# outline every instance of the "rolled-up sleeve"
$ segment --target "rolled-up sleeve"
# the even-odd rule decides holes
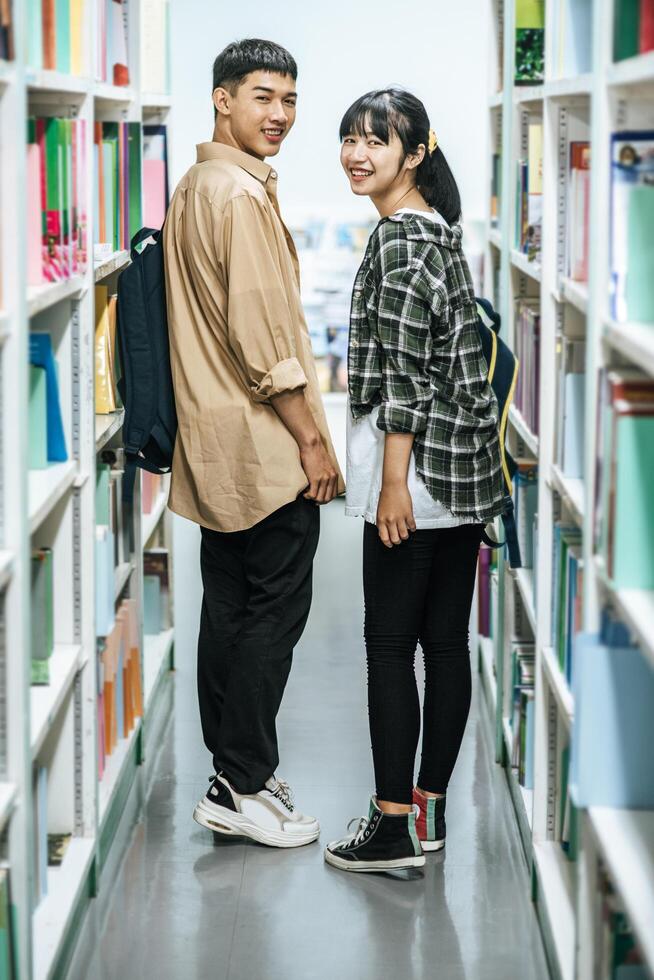
[[[264,204],[251,195],[245,194],[233,199],[222,214],[216,233],[222,237],[220,248],[226,259],[225,266],[228,285],[227,331],[230,344],[246,376],[252,399],[263,403],[276,395],[306,387],[307,377],[296,355],[292,320],[293,314],[284,285],[277,245],[270,218]]]
[[[420,434],[425,430],[434,393],[430,379],[429,366],[432,354],[432,321],[441,306],[442,296],[425,287],[421,267],[408,267],[388,273],[380,282],[377,291],[377,331],[382,353],[381,405],[376,425],[384,432]]]

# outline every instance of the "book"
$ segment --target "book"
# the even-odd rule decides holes
[[[555,66],[557,76],[569,78],[592,71],[592,24],[593,0],[562,0],[554,8],[553,34],[557,38]]]
[[[27,0],[26,11],[26,65],[38,70],[43,67],[43,21],[41,0]]]
[[[530,261],[540,261],[542,224],[543,131],[542,120],[529,122],[528,131],[527,158],[518,160],[517,165],[516,210],[516,248],[528,256]]]
[[[515,14],[516,20],[515,51],[515,81],[516,85],[540,83],[544,78],[544,46],[545,24],[545,5],[544,0],[516,0]]]
[[[629,401],[617,401],[613,407],[616,415],[613,439],[613,470],[611,481],[613,488],[607,517],[610,525],[607,565],[608,574],[616,588],[654,589],[654,498],[652,491],[654,476],[654,403],[642,414]]]
[[[653,205],[650,194],[654,180],[654,130],[615,132],[611,144],[611,236],[610,241],[612,314],[619,323],[639,319],[636,314],[652,317],[652,290],[648,282],[642,283],[642,275],[651,278],[651,248],[647,234],[646,220],[651,217]],[[636,209],[639,205],[647,210],[642,216]],[[637,197],[632,205],[633,194]],[[638,254],[631,249],[638,249]]]
[[[116,385],[116,339],[115,296],[110,299],[108,287],[101,285],[95,285],[95,414],[109,414],[117,410]]]
[[[30,615],[31,645],[31,685],[47,685],[50,680],[49,662],[54,648],[54,601],[53,556],[50,548],[39,548],[32,552],[31,563]]]
[[[60,462],[68,460],[60,405],[58,377],[51,336],[47,333],[36,333],[32,332],[29,336],[29,362],[31,366],[45,369],[46,385],[47,431],[47,454],[48,462]]]
[[[563,432],[562,449],[562,469],[564,476],[582,480],[584,473],[585,423],[585,389],[586,373],[569,372],[564,378]]]
[[[586,141],[573,141],[570,145],[569,177],[568,181],[566,259],[568,276],[574,280],[584,282],[588,280],[590,203],[590,168],[591,160],[590,143]]]
[[[168,169],[167,130],[165,126],[150,126],[143,126],[143,183],[144,187],[143,210],[143,222],[145,226],[157,229],[162,228],[169,201],[168,190]]]
[[[115,581],[113,533],[108,525],[97,525],[96,530],[95,554],[96,604],[96,636],[105,637],[113,630],[115,615]]]
[[[28,461],[29,468],[35,470],[44,469],[48,466],[47,421],[47,385],[45,368],[29,365],[29,411],[28,430],[29,434]]]
[[[654,4],[649,0],[640,0],[640,7],[639,11],[640,19],[639,44],[639,50],[641,54],[654,50]]]
[[[540,423],[539,415],[540,359],[540,330],[541,318],[539,301],[532,299],[518,299],[515,308],[515,331],[514,350],[520,366],[514,396],[514,402],[528,427],[535,435],[539,435]]]
[[[13,61],[15,57],[13,14],[13,6],[11,0],[0,0],[0,58],[9,61]]]
[[[94,130],[94,197],[97,209],[96,223],[94,231],[95,242],[109,245],[112,251],[129,249],[131,239],[142,226],[141,159],[141,123],[95,123]]]
[[[149,622],[154,626],[158,622],[158,628],[144,631],[158,633],[166,629],[170,628],[172,619],[170,601],[169,566],[169,552],[164,548],[151,548],[144,550],[143,557],[144,579],[157,579],[158,589],[154,588],[154,583],[150,583],[151,596],[153,603],[152,609],[153,615]],[[156,612],[157,619],[153,618]]]
[[[0,976],[5,980],[13,980],[18,976],[16,958],[16,936],[15,936],[11,886],[11,871],[9,865],[2,865],[0,869]]]
[[[586,343],[583,339],[558,334],[555,346],[556,376],[555,460],[562,472],[566,472],[565,456],[566,452],[566,422],[569,428],[568,435],[568,453],[571,461],[579,456],[570,455],[575,451],[575,441],[570,437],[579,432],[579,389],[582,385],[582,381],[569,381],[570,377],[583,377],[585,371]],[[581,467],[577,467],[580,477],[583,473],[583,451]],[[573,404],[568,404],[568,394]],[[571,468],[567,475],[572,476]]]
[[[529,569],[533,567],[533,525],[538,506],[538,468],[536,463],[531,460],[516,458],[517,470],[514,480],[514,502],[517,532],[522,562],[522,566]]]
[[[614,61],[619,61],[638,55],[640,47],[640,0],[614,0],[614,47],[613,51]]]
[[[130,73],[128,63],[128,13],[126,0],[109,0],[109,5],[107,30],[110,34],[109,43],[110,60],[109,64],[110,72],[109,82],[116,86],[128,86],[130,82]]]
[[[38,286],[44,283],[42,256],[42,230],[41,223],[42,219],[41,202],[41,158],[39,146],[35,141],[35,131],[33,120],[29,120],[28,129],[32,130],[32,139],[28,135],[26,188],[27,196],[27,281],[29,286]]]

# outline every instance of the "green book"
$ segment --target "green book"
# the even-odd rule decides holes
[[[140,123],[127,123],[128,152],[128,169],[129,231],[129,241],[139,231],[142,225],[142,194],[141,190],[142,156],[142,135]]]
[[[31,567],[31,683],[36,685],[49,684],[49,661],[54,645],[54,609],[52,551],[48,549],[40,549],[32,554]]]
[[[71,70],[71,45],[70,0],[56,0],[56,59],[57,71],[64,73],[69,74]]]
[[[8,868],[1,868],[0,873],[0,978],[8,980],[13,977],[11,957],[11,926],[9,884],[8,878],[9,874]]]
[[[613,548],[613,583],[617,588],[654,589],[654,415],[633,415],[621,414],[616,418],[616,473]]]
[[[46,372],[45,368],[29,365],[29,420],[28,424],[29,438],[29,468],[35,470],[46,469],[48,464],[47,451],[47,391]]]
[[[618,61],[638,55],[640,48],[640,0],[615,0],[614,17],[614,60]]]
[[[43,43],[42,20],[42,11],[41,0],[27,0],[26,34],[27,40],[26,61],[28,66],[35,69],[41,69],[43,64]]]
[[[161,632],[162,626],[161,585],[160,578],[156,575],[143,575],[143,611],[144,621],[143,630],[145,635],[156,635]]]
[[[120,246],[120,185],[118,123],[104,122],[103,128],[104,175],[105,193],[105,208],[107,235],[111,234],[114,250],[118,250]]]
[[[654,324],[654,186],[643,184],[631,188],[629,192],[627,227],[628,240],[626,290],[627,315],[630,321]]]
[[[108,464],[98,463],[96,470],[96,493],[95,498],[96,520],[96,525],[101,526],[111,526],[110,503],[110,478],[111,468]]]

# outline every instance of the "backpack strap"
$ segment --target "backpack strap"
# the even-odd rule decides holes
[[[137,232],[132,239],[130,245],[130,253],[132,261],[134,261],[138,254],[137,249],[140,244],[151,237],[157,240],[160,234],[160,230],[144,227]]]
[[[488,547],[493,550],[504,547],[507,547],[509,562],[511,568],[518,568],[522,567],[522,563],[517,531],[513,501],[509,500],[505,510],[501,517],[504,528],[504,542],[494,540],[484,528],[482,535],[482,542]]]

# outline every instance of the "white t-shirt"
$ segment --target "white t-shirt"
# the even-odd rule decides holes
[[[357,421],[353,421],[348,400],[347,419],[347,446],[346,515],[364,518],[367,522],[375,524],[382,482],[385,441],[385,432],[379,429],[376,425],[380,406],[375,407],[368,415]],[[408,488],[411,496],[415,521],[417,529],[449,528],[469,523],[467,519],[455,517],[446,507],[431,496],[424,482],[416,471],[414,454],[412,451],[408,474]],[[416,213],[442,224],[448,224],[436,210],[431,214],[404,207],[392,215],[390,220],[399,220],[402,213]]]

